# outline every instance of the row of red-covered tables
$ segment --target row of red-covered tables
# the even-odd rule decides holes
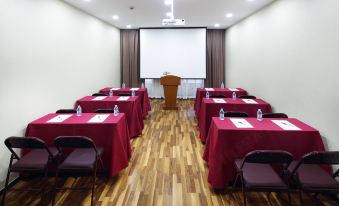
[[[201,142],[205,143],[205,148],[203,158],[208,163],[208,181],[213,188],[221,189],[227,187],[235,178],[235,173],[234,160],[243,158],[248,152],[255,150],[285,150],[290,152],[296,159],[300,158],[305,154],[312,151],[325,151],[320,132],[300,120],[293,118],[280,118],[276,119],[264,118],[261,122],[256,119],[256,113],[259,108],[265,113],[271,113],[272,111],[270,104],[260,99],[254,99],[255,103],[246,100],[240,99],[233,100],[232,98],[205,98],[206,89],[197,89],[194,109],[197,116]],[[223,121],[219,117],[219,112],[222,107],[224,111],[243,111],[249,114],[250,117],[230,118],[225,117]],[[216,94],[230,96],[234,89],[215,89],[209,88],[208,90],[210,95]],[[247,94],[246,90],[239,88],[235,88],[243,94]]]
[[[128,166],[128,162],[131,156],[131,150],[130,139],[141,135],[144,125],[143,120],[151,109],[146,88],[134,88],[136,92],[136,96],[123,97],[115,96],[110,97],[106,96],[86,96],[76,101],[75,108],[80,104],[83,112],[81,116],[74,114],[62,114],[50,113],[28,124],[26,131],[26,136],[30,136],[37,137],[45,141],[47,145],[52,146],[54,139],[58,136],[85,136],[89,137],[94,141],[96,145],[104,148],[103,158],[104,166],[110,176],[114,176],[118,175],[120,171]],[[116,117],[112,114],[101,114],[93,113],[98,109],[112,109],[116,104],[119,108],[119,113]],[[131,88],[114,88],[116,92],[131,92]]]

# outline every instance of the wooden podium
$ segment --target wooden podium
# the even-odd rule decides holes
[[[163,108],[163,109],[168,110],[176,110],[179,108],[176,106],[176,102],[178,85],[180,85],[180,79],[182,78],[172,75],[167,75],[160,78],[160,84],[163,85],[164,88],[165,104]]]

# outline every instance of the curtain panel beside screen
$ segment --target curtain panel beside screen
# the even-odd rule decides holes
[[[207,32],[207,67],[206,76],[205,87],[220,87],[222,81],[225,85],[225,30],[223,29],[208,29]]]
[[[121,82],[126,84],[127,87],[139,87],[141,83],[140,76],[140,66],[139,43],[139,30],[121,30],[120,40],[121,42],[121,53],[120,51],[121,59]]]

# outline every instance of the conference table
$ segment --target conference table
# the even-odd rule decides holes
[[[256,117],[258,108],[264,113],[271,113],[272,111],[270,104],[260,99],[242,99],[238,98],[234,100],[231,98],[203,98],[201,103],[200,112],[198,116],[198,123],[200,134],[200,138],[202,142],[206,142],[205,141],[207,137],[209,128],[211,123],[212,117],[218,117],[221,108],[223,108],[224,112],[231,111],[238,111],[245,112],[251,117]]]
[[[86,136],[92,139],[98,147],[103,147],[104,151],[102,157],[105,170],[108,170],[108,174],[111,176],[115,176],[119,174],[119,172],[128,166],[128,163],[131,156],[131,148],[128,128],[125,114],[121,113],[116,116],[112,114],[102,114],[84,113],[80,116],[73,114],[60,114],[50,113],[30,123],[27,127],[26,132],[26,136],[37,137],[45,141],[47,145],[52,146],[55,138],[59,136]]]
[[[113,109],[116,104],[119,108],[119,112],[126,114],[127,122],[128,123],[129,133],[131,138],[136,137],[142,134],[142,130],[144,126],[142,111],[140,102],[140,98],[137,96],[132,96],[124,97],[114,96],[110,97],[106,96],[86,96],[76,101],[75,108],[80,105],[82,109],[82,112],[87,113],[94,113],[98,109]]]
[[[151,106],[150,101],[148,96],[148,92],[147,88],[117,88],[108,87],[101,89],[100,92],[108,95],[111,89],[113,93],[113,96],[117,96],[120,94],[131,94],[132,90],[136,91],[135,92],[135,95],[140,97],[140,99],[143,115],[145,117],[147,116],[149,111],[151,111]]]
[[[206,97],[206,92],[208,91],[210,96],[217,95],[222,95],[226,97],[227,98],[231,98],[234,91],[236,93],[237,97],[242,95],[246,95],[247,93],[247,91],[241,88],[197,88],[195,101],[194,104],[194,108],[196,116],[198,117],[200,110],[201,103],[202,99]]]
[[[284,150],[289,152],[297,159],[301,158],[303,155],[312,151],[324,151],[324,146],[319,131],[294,118],[278,119],[273,119],[269,118],[259,121],[255,118],[226,118],[223,120],[213,116],[206,143],[203,158],[207,163],[209,168],[208,177],[208,181],[213,188],[221,189],[227,187],[230,182],[235,179],[236,172],[234,162],[237,159],[241,159],[249,152],[256,150]]]

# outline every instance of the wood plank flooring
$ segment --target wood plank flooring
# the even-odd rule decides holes
[[[162,100],[152,100],[152,111],[146,120],[142,136],[131,141],[133,152],[128,168],[122,171],[118,177],[108,178],[102,175],[97,179],[98,186],[95,193],[95,205],[101,206],[112,205],[141,206],[145,205],[174,206],[188,205],[201,206],[216,206],[220,205],[231,206],[243,205],[240,191],[213,191],[207,181],[208,168],[202,157],[204,145],[200,143],[197,123],[193,109],[193,100],[179,100],[179,111],[163,111],[161,108]],[[51,205],[51,191],[50,188],[42,199],[37,193],[10,191],[6,197],[6,205],[18,205],[22,206],[41,205]],[[72,191],[61,193],[57,196],[57,205],[71,206],[76,205],[90,205],[90,193]],[[266,199],[266,193],[249,193],[249,205],[275,205],[280,206],[287,205],[283,200],[285,196],[281,194],[282,198],[278,198],[276,194],[271,195],[270,199]],[[331,198],[320,196],[320,201],[316,201],[304,194],[305,205],[315,206],[322,205],[338,205]],[[63,184],[69,186],[90,185],[90,178],[83,177],[77,179],[71,178],[64,180]],[[14,188],[25,188],[37,184],[37,179],[27,181],[21,180],[16,184]],[[292,194],[293,205],[299,205],[297,194]],[[53,185],[54,180],[51,176],[45,185],[49,186]]]

